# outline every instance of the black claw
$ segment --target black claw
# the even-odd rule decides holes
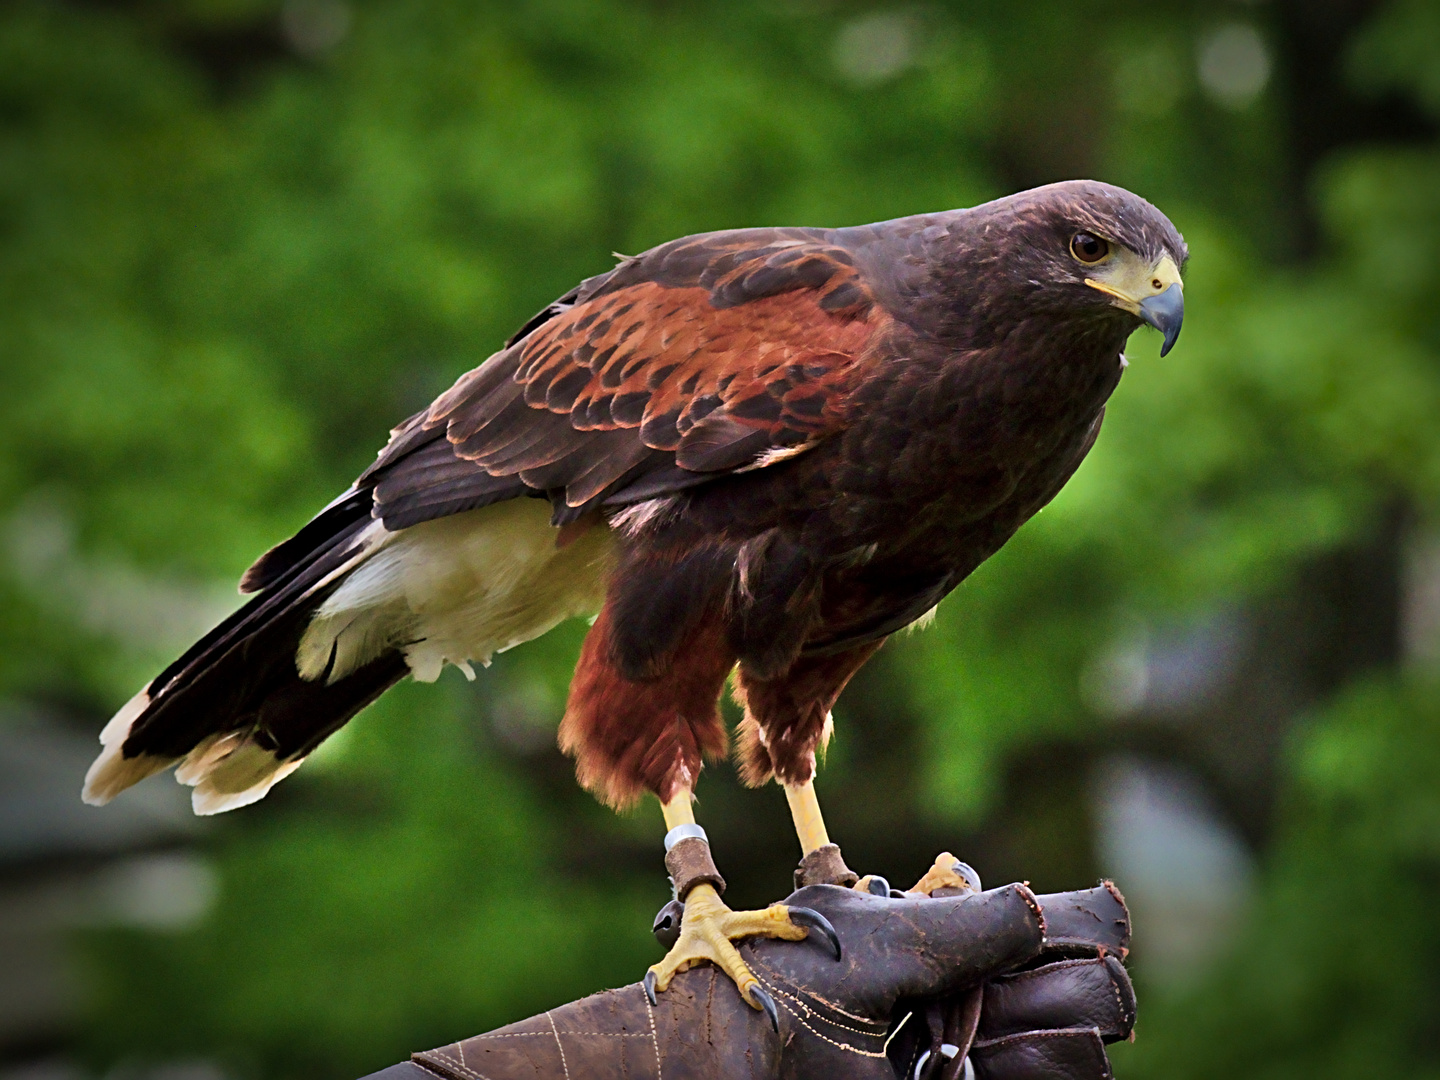
[[[830,921],[816,910],[806,907],[789,907],[788,912],[791,923],[818,931],[825,936],[836,960],[840,960],[843,954],[839,937]]]
[[[890,895],[891,890],[887,879],[878,875],[871,875],[866,883],[868,892],[873,895],[888,898]]]
[[[657,979],[655,972],[652,970],[646,973],[643,982],[643,988],[651,1007],[658,1005],[655,990]]]
[[[779,1019],[777,1007],[773,999],[764,988],[757,984],[751,987],[750,994],[754,1001],[758,1002],[770,1021],[773,1029],[778,1035],[779,1029]]]

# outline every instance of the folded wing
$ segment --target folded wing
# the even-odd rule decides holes
[[[560,534],[552,531],[595,510],[639,503],[794,456],[845,427],[849,392],[875,359],[888,315],[877,305],[847,251],[818,230],[768,229],[709,234],[668,243],[586,282],[535,317],[507,346],[394,431],[390,442],[352,488],[246,572],[241,591],[261,594],[186,653],[106,728],[106,753],[92,774],[88,797],[100,802],[152,771],[183,760],[185,781],[204,786],[227,769],[236,774],[209,806],[218,810],[252,801],[407,669],[433,679],[441,662],[462,664],[543,631],[601,596],[606,560],[599,548],[575,562],[564,596],[542,585],[558,577],[536,560],[555,560]],[[531,515],[471,513],[524,495],[550,500],[549,525]],[[534,559],[495,559],[496,545],[536,551]]]

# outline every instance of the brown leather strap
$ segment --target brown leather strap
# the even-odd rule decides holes
[[[804,856],[795,872],[794,878],[796,890],[812,885],[826,884],[850,887],[857,883],[860,877],[845,864],[838,845],[832,843],[819,847]]]
[[[708,841],[698,837],[689,837],[674,844],[665,855],[665,864],[672,880],[676,897],[683,901],[688,892],[698,884],[709,883],[722,895],[725,890],[725,882],[713,860]]]

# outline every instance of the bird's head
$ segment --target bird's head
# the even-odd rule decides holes
[[[1180,332],[1184,311],[1182,270],[1188,255],[1184,240],[1167,217],[1149,202],[1119,187],[1094,181],[1081,180],[1050,184],[975,207],[960,214],[951,238],[960,242],[943,260],[957,273],[978,272],[992,281],[1007,281],[1011,288],[983,290],[994,306],[986,312],[970,309],[995,333],[1008,333],[1009,324],[1045,312],[1071,323],[1116,323],[1117,314],[1125,334],[1143,322],[1155,327],[1164,337],[1161,356],[1169,352]]]
[[[1038,263],[1049,287],[1059,286],[1074,307],[1101,310],[1118,309],[1157,329],[1163,336],[1161,355],[1169,353],[1180,333],[1184,312],[1182,269],[1189,254],[1183,238],[1166,216],[1147,201],[1122,188],[1085,180],[1050,184],[1014,199],[1029,261]]]

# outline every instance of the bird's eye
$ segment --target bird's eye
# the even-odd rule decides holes
[[[1073,256],[1082,263],[1091,264],[1097,263],[1105,258],[1110,252],[1110,246],[1106,241],[1087,232],[1079,232],[1072,237],[1070,244],[1070,250]]]

